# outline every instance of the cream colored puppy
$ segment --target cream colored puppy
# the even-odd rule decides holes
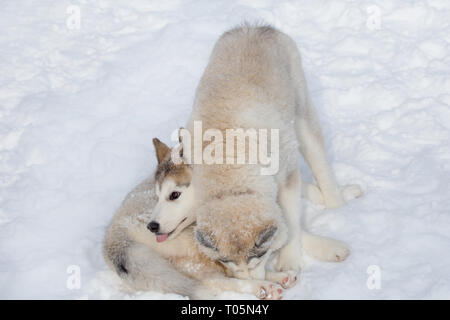
[[[244,150],[237,150],[231,155],[224,152],[221,164],[193,164],[193,182],[196,194],[196,239],[201,251],[210,258],[220,262],[238,278],[265,279],[265,264],[271,253],[277,250],[276,271],[298,271],[301,265],[302,237],[320,260],[340,261],[346,258],[349,253],[347,246],[341,242],[308,234],[303,238],[300,224],[301,204],[301,183],[298,153],[299,148],[311,168],[318,185],[314,191],[327,208],[337,208],[345,203],[327,160],[320,125],[308,94],[299,53],[294,42],[286,35],[269,26],[257,27],[246,26],[227,31],[217,42],[197,89],[194,105],[187,127],[194,141],[202,140],[202,150],[219,150],[231,142],[226,130],[240,128],[244,130],[260,129],[279,130],[279,140],[268,134],[268,142],[249,135],[249,143]],[[245,159],[250,159],[251,151],[249,146],[252,139],[257,139],[256,143],[259,150],[266,142],[271,148],[278,143],[278,170],[272,175],[262,175],[263,164],[235,164],[239,156],[245,155]],[[196,136],[196,123],[201,123],[203,131],[211,129],[216,131],[215,139],[205,139]],[[189,149],[192,158],[199,152],[183,140],[183,150]],[[353,186],[345,190],[353,190],[356,196],[360,196],[360,187]],[[230,165],[229,159],[236,161]],[[221,142],[219,136],[225,138]]]

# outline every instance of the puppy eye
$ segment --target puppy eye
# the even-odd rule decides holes
[[[227,263],[232,261],[224,258],[219,258],[218,260],[223,263]]]
[[[261,252],[257,254],[253,255],[249,257],[248,256],[247,262],[249,262],[253,259],[258,259],[264,256],[267,252],[268,251],[264,251],[262,252]]]
[[[265,251],[260,253],[254,256],[257,258],[260,258],[265,255],[267,251]]]
[[[171,193],[169,197],[169,200],[173,201],[174,200],[178,199],[180,197],[181,193],[182,192],[175,191]]]

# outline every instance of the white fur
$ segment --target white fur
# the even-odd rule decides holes
[[[302,265],[301,246],[301,239],[302,231],[300,223],[301,203],[301,187],[300,174],[298,170],[296,170],[291,175],[290,181],[280,186],[279,191],[279,201],[283,211],[289,230],[289,239],[286,245],[279,250],[276,269],[280,271],[291,271],[289,270],[299,271]]]
[[[186,227],[192,224],[195,220],[195,215],[190,212],[195,202],[195,193],[192,185],[186,186],[177,186],[176,182],[170,178],[166,178],[163,182],[160,189],[159,184],[156,184],[155,189],[158,200],[150,218],[150,221],[154,221],[160,224],[160,233],[168,233],[173,232],[170,237],[174,238]],[[175,191],[181,192],[180,198],[170,202],[169,198],[170,194]]]

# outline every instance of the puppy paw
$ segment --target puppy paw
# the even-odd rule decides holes
[[[350,255],[350,250],[346,244],[340,241],[329,238],[323,237],[317,237],[318,241],[308,250],[311,255],[315,258],[322,261],[335,262],[339,262],[344,260]]]
[[[283,291],[281,287],[279,285],[269,282],[264,281],[266,282],[261,282],[259,285],[258,291],[256,293],[256,297],[262,300],[278,300],[282,299],[282,295]]]
[[[350,250],[347,245],[342,242],[335,241],[337,242],[334,247],[334,248],[330,254],[330,259],[332,255],[334,258],[333,260],[336,262],[340,262],[346,259],[350,254]],[[332,261],[331,258],[330,261]]]
[[[347,202],[353,199],[359,198],[359,197],[363,195],[363,192],[360,186],[356,184],[350,184],[352,185],[348,185],[341,187],[341,193],[343,197]]]
[[[281,272],[273,272],[267,271],[266,274],[266,280],[280,284],[284,289],[292,288],[295,284],[297,279],[297,272],[293,271]]]
[[[297,275],[296,277],[297,272],[291,271],[287,271],[282,279],[281,283],[282,287],[286,289],[289,288],[293,287],[296,283],[297,279]]]
[[[319,205],[324,205],[324,200],[322,194],[320,190],[316,185],[310,184],[304,184],[302,187],[302,192],[303,196],[313,203]]]
[[[342,207],[345,203],[345,202],[344,198],[340,195],[336,195],[331,197],[330,196],[326,197],[324,197],[324,203],[326,208],[329,209],[334,209]]]
[[[292,271],[299,272],[301,269],[303,264],[301,247],[291,243],[280,249],[276,257],[275,264],[275,269],[280,272],[285,272]]]

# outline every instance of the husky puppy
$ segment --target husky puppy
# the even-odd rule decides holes
[[[196,240],[202,253],[210,258],[223,264],[235,277],[243,279],[265,279],[265,264],[271,252],[277,251],[276,271],[299,271],[301,264],[301,239],[321,260],[336,261],[345,260],[350,250],[341,242],[308,234],[303,238],[300,224],[301,202],[301,183],[298,153],[298,148],[311,168],[318,185],[319,198],[327,208],[337,208],[345,203],[326,158],[324,143],[319,122],[309,96],[298,50],[293,39],[269,26],[255,27],[245,26],[230,30],[221,36],[214,48],[207,66],[197,88],[193,110],[186,127],[195,141],[195,122],[200,121],[204,130],[219,130],[224,140],[224,145],[228,143],[226,131],[231,128],[254,129],[279,129],[279,171],[273,175],[260,175],[262,165],[240,164],[227,164],[225,154],[222,164],[194,164],[192,178],[196,196]],[[347,191],[359,196],[362,190],[357,186],[353,186]],[[202,142],[202,148],[218,142]],[[249,159],[249,148],[245,148],[245,158]],[[239,151],[232,156],[236,161]],[[270,144],[277,142],[268,137]],[[184,144],[183,148],[193,148]],[[260,239],[264,239],[264,244],[260,244]],[[258,149],[262,142],[258,141]]]
[[[204,255],[195,244],[193,222],[196,218],[190,206],[194,194],[191,183],[191,167],[184,164],[175,165],[170,159],[170,149],[157,139],[153,141],[157,152],[158,166],[155,176],[147,179],[137,186],[128,194],[115,214],[106,232],[103,246],[104,258],[109,266],[124,282],[132,290],[148,290],[180,294],[195,299],[210,299],[224,291],[234,291],[253,294],[260,299],[281,299],[283,288],[291,287],[295,282],[295,276],[289,273],[281,273],[273,272],[267,273],[267,280],[243,280],[227,277],[229,273],[222,265]],[[261,247],[265,247],[266,237],[262,236],[258,240]],[[155,227],[155,221],[159,221],[161,226]],[[175,189],[164,194],[171,186]]]

